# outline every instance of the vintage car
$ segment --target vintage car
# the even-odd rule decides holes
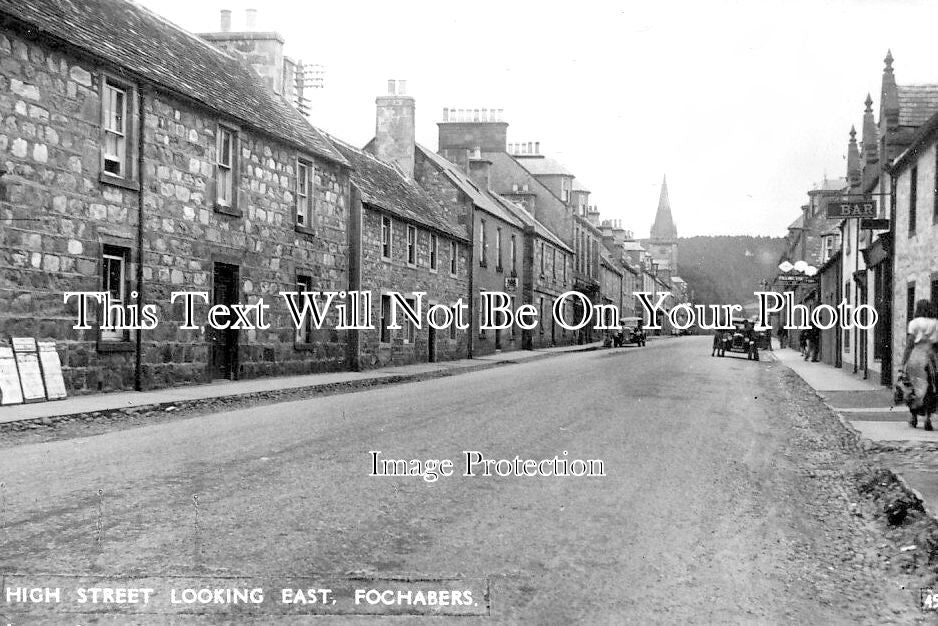
[[[746,335],[745,329],[746,321],[734,321],[734,329],[728,329],[715,331],[711,356],[717,356],[721,357],[725,356],[726,352],[746,354],[747,360],[759,360],[758,349],[759,338],[760,332],[753,332],[755,337],[753,341],[749,341]]]
[[[643,322],[641,318],[637,317],[628,317],[620,320],[620,332],[617,337],[617,342],[615,345],[635,344],[643,347],[646,343],[646,336],[643,327]]]

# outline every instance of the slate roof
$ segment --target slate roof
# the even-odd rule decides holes
[[[589,192],[590,190],[577,179],[575,177],[572,183],[572,190],[574,191]]]
[[[920,84],[918,85],[898,85],[899,117],[899,126],[921,127],[934,114],[938,111],[938,84]]]
[[[329,137],[342,156],[350,163],[353,169],[350,175],[351,181],[360,191],[363,202],[384,210],[406,221],[417,224],[461,241],[468,241],[462,228],[445,219],[442,208],[426,191],[413,181],[407,178],[394,166],[372,155],[333,138]]]
[[[429,149],[417,144],[415,148],[445,173],[452,182],[471,198],[476,207],[488,213],[520,228],[524,227],[523,223],[515,216],[494,199],[494,194],[480,188],[461,170],[454,164]]]
[[[572,176],[574,175],[555,159],[541,155],[511,155],[533,175],[563,175]]]
[[[342,157],[317,129],[312,126],[296,109],[266,87],[252,69],[224,52],[140,5],[122,0],[0,0],[0,13],[9,15],[41,33],[72,45],[95,57],[130,71],[136,75],[252,127],[322,157],[346,165]]]
[[[556,247],[567,251],[572,254],[573,250],[569,247],[551,231],[537,220],[523,207],[497,194],[492,194],[492,197],[525,224],[534,228],[536,234]]]

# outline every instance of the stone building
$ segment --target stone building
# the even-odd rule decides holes
[[[116,0],[86,0],[80,3],[33,0],[3,5],[0,32],[0,147],[7,196],[0,206],[0,326],[4,335],[56,340],[68,389],[72,393],[131,388],[143,389],[213,380],[342,369],[349,364],[347,338],[341,331],[294,332],[279,292],[306,285],[318,290],[347,289],[349,168],[346,159],[285,100],[272,91],[239,54],[225,51],[173,25],[138,4]],[[268,307],[265,318],[270,328],[213,330],[204,322],[209,304],[257,305],[261,299]],[[90,330],[76,330],[77,298],[63,304],[63,292],[107,292],[112,306],[107,314],[96,305]],[[129,321],[133,305],[155,305],[160,324],[142,331],[101,328],[103,321]],[[179,291],[204,292],[208,301],[196,299],[196,329],[182,329],[184,306],[169,295]],[[284,69],[267,67],[268,78]],[[247,314],[256,323],[257,308]]]
[[[521,281],[524,264],[524,222],[502,204],[488,188],[489,161],[484,159],[454,156],[456,162],[464,162],[468,172],[443,156],[417,144],[415,175],[417,181],[428,193],[460,215],[461,222],[472,224],[472,245],[468,260],[472,269],[471,288],[472,331],[469,347],[471,356],[480,356],[504,350],[520,349],[524,347],[522,329],[515,324],[504,330],[481,330],[482,315],[481,292],[501,291],[507,293],[512,300],[512,308],[516,308],[524,298]]]
[[[468,332],[457,328],[458,302],[468,302],[469,288],[467,251],[469,242],[460,226],[449,222],[440,205],[421,187],[398,168],[403,164],[398,160],[393,165],[333,138],[333,143],[353,167],[351,178],[352,187],[351,218],[352,229],[361,235],[352,237],[350,288],[371,293],[375,329],[355,331],[351,340],[355,354],[352,367],[359,368],[466,358]],[[411,307],[421,312],[422,327],[418,328],[397,312],[400,329],[390,329],[392,308],[400,308],[391,292],[398,292]],[[443,305],[452,317],[448,329],[438,330],[426,323],[428,311],[436,305]],[[446,312],[435,312],[434,317],[438,325],[448,316]],[[414,293],[425,293],[421,301]],[[383,121],[379,108],[379,126]]]
[[[654,222],[650,230],[650,238],[642,242],[645,247],[651,255],[658,268],[658,275],[668,281],[672,275],[677,275],[678,250],[677,230],[673,220],[667,185],[666,176],[661,185],[659,201]]]
[[[893,259],[893,243],[911,234],[899,230],[894,217],[892,177],[884,170],[910,146],[920,127],[938,111],[938,84],[900,85],[896,79],[891,51],[887,51],[881,81],[878,120],[874,119],[872,98],[867,94],[862,129],[862,147],[857,153],[853,137],[848,145],[848,175],[851,198],[876,201],[878,211],[876,220],[847,219],[842,222],[842,270],[843,296],[852,304],[868,304],[878,311],[880,322],[870,331],[856,329],[844,331],[842,340],[843,366],[885,385],[891,384],[895,365],[892,361],[894,339],[901,339],[905,333],[895,335],[891,330],[903,325],[902,309],[894,307],[893,294],[903,286],[894,282],[893,271],[899,259]]]
[[[938,247],[938,155],[938,114],[935,114],[920,128],[907,149],[900,154],[890,166],[888,172],[895,184],[895,203],[893,211],[894,255],[894,276],[892,298],[893,311],[891,331],[893,338],[891,349],[892,373],[900,366],[905,345],[908,322],[912,319],[916,300],[927,299],[938,305],[938,266],[936,254]]]

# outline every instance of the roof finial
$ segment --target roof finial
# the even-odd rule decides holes
[[[855,126],[851,124],[851,128],[849,133],[850,137],[850,142],[852,143],[856,143],[856,133]]]
[[[873,101],[870,94],[868,92],[865,102],[865,112],[868,113],[872,113],[872,105]]]
[[[888,49],[887,54],[884,60],[885,64],[884,73],[892,73],[893,71],[892,64],[894,60],[890,49]]]

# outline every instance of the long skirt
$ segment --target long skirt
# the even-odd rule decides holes
[[[907,404],[911,412],[916,415],[930,415],[936,412],[938,405],[938,358],[931,344],[923,342],[915,345],[910,355],[906,368],[906,372],[914,392],[911,398],[907,398]]]

